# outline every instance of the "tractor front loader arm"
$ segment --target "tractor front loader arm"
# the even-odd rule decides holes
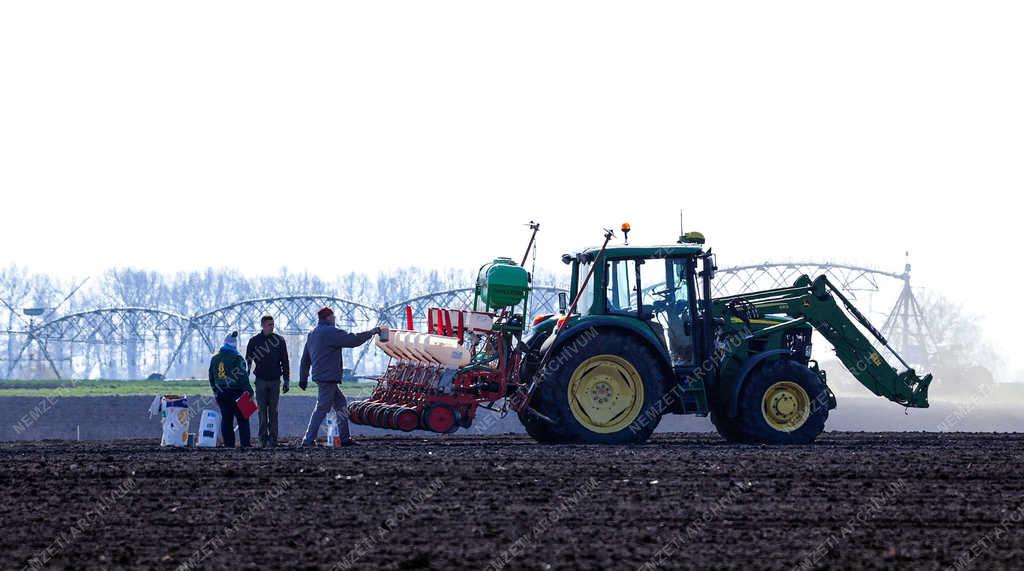
[[[885,338],[849,300],[823,275],[813,280],[804,275],[797,280],[793,287],[762,291],[715,299],[716,304],[723,309],[742,301],[762,314],[784,314],[796,319],[803,319],[831,343],[839,359],[858,381],[873,393],[908,407],[928,408],[928,388],[933,377],[929,374],[920,377],[889,344]],[[882,356],[857,325],[861,326],[906,368],[900,373]]]

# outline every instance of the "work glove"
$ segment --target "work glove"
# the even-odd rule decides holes
[[[299,381],[299,388],[304,391],[306,390],[308,385],[308,381],[303,379]]]
[[[282,387],[282,393],[288,393],[289,391],[289,383],[287,382],[285,382]]]

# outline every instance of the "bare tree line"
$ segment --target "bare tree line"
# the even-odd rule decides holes
[[[310,273],[295,273],[283,268],[275,275],[246,276],[235,270],[218,269],[170,274],[127,268],[111,269],[92,279],[55,311],[52,317],[107,307],[135,307],[160,309],[186,315],[207,311],[241,300],[303,294],[329,295],[372,306],[381,306],[433,292],[473,286],[475,272],[460,270],[433,270],[411,267],[380,273],[374,278],[365,273],[351,272],[329,280]],[[27,318],[20,314],[23,308],[55,308],[76,285],[76,280],[35,273],[24,267],[13,265],[0,269],[0,296],[9,306],[0,308],[0,317],[8,330],[19,329],[19,322],[26,324]],[[564,278],[547,271],[539,271],[533,280],[537,286],[564,286]]]

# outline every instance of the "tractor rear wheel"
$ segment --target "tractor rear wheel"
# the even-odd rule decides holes
[[[519,419],[526,431],[533,439],[539,443],[546,444],[557,443],[557,439],[548,428],[549,425],[546,420],[542,419],[527,411],[520,411],[518,414]],[[540,395],[536,395],[531,401],[530,407],[538,411],[544,408],[539,402]]]
[[[541,442],[595,444],[634,444],[646,441],[660,420],[664,395],[663,374],[657,357],[644,342],[628,334],[616,332],[604,332],[580,345],[570,341],[560,346],[547,362],[545,376],[530,405],[553,422],[548,422],[528,413],[519,415],[529,433]]]
[[[736,440],[748,443],[791,444],[804,444],[812,442],[823,431],[828,415],[828,395],[826,387],[816,374],[804,365],[791,360],[780,360],[766,364],[754,371],[741,392],[737,418],[733,420]]]
[[[550,334],[535,335],[527,343],[527,353],[520,370],[520,382],[524,385],[529,386],[536,372],[537,368],[542,360],[540,350],[544,342]],[[543,419],[529,411],[520,411],[516,414],[527,432],[536,442],[544,444],[557,443],[555,437],[548,428],[549,424]],[[529,408],[538,411],[545,407],[541,404],[542,396],[538,390],[531,399]]]

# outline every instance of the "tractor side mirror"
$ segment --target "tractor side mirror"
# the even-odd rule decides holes
[[[568,298],[566,292],[559,292],[558,297],[558,303],[559,313],[563,314],[567,311],[568,305]]]
[[[716,261],[714,255],[709,251],[702,257],[703,265],[701,274],[706,275],[709,280],[714,279],[716,273],[717,267]]]

